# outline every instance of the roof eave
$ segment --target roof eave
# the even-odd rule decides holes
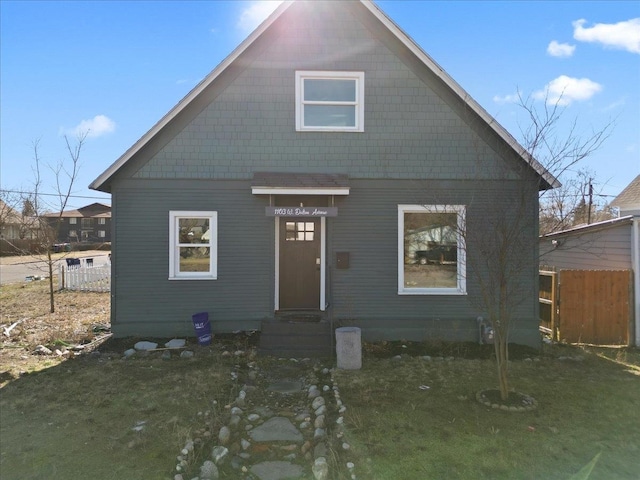
[[[564,230],[548,233],[540,236],[539,240],[551,239],[555,237],[586,233],[599,230],[605,229],[610,227],[633,223],[634,217],[633,215],[626,215],[626,216],[605,220],[599,222],[577,226]]]

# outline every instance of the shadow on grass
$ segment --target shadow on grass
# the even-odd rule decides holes
[[[196,356],[187,360],[175,356],[165,361],[154,355],[123,360],[119,342],[111,342],[100,355],[91,354],[64,361],[56,366],[23,376],[0,389],[1,448],[0,467],[3,479],[66,479],[70,478],[131,479],[170,478],[177,455],[187,439],[201,434],[203,440],[219,429],[217,408],[229,402],[230,397],[236,393],[229,374],[232,364],[210,349],[194,346]],[[209,453],[210,447],[203,441],[195,445],[202,450],[200,457]],[[203,430],[196,433],[196,425]]]

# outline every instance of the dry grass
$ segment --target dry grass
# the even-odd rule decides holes
[[[41,356],[32,354],[37,345],[43,345],[55,351],[57,349],[62,352],[78,345],[86,345],[104,335],[104,328],[109,326],[110,304],[110,293],[61,291],[54,293],[56,310],[53,314],[49,312],[48,281],[33,282],[7,285],[0,287],[0,385],[13,378],[17,378],[21,372],[32,372],[58,363],[65,358],[61,356]],[[8,334],[4,332],[17,322]]]

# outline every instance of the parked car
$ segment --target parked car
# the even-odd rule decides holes
[[[441,264],[454,263],[457,261],[457,245],[438,245],[426,250],[417,250],[415,253],[415,262],[424,265],[431,263]]]
[[[69,243],[59,243],[57,244],[53,244],[51,248],[54,253],[66,252],[70,252],[71,250],[71,244]]]

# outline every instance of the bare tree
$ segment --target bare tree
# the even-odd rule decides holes
[[[73,144],[66,135],[64,138],[68,156],[67,160],[60,160],[54,165],[44,165],[39,152],[40,140],[35,140],[32,145],[33,153],[33,169],[34,180],[32,189],[28,193],[23,193],[21,199],[22,207],[21,224],[24,229],[29,231],[32,238],[32,250],[23,252],[28,253],[43,262],[49,281],[50,312],[55,313],[54,280],[54,272],[56,261],[60,260],[53,255],[52,246],[57,241],[58,235],[63,218],[63,213],[71,197],[74,185],[78,177],[80,166],[80,157],[88,132],[78,135]],[[46,200],[43,191],[42,168],[48,168],[54,173],[55,185],[54,201]],[[52,211],[57,212],[54,216],[45,214]]]
[[[512,191],[509,204],[499,201],[494,202],[490,228],[494,234],[489,238],[474,238],[473,248],[477,249],[476,255],[468,255],[472,262],[478,262],[470,268],[481,291],[479,298],[481,305],[488,315],[494,334],[494,344],[501,399],[506,400],[509,395],[508,363],[509,359],[509,340],[516,313],[521,306],[537,296],[531,290],[531,275],[535,273],[539,260],[533,252],[537,252],[538,231],[531,231],[530,219],[538,213],[531,207],[536,205],[534,198],[543,199],[550,190],[545,183],[549,181],[538,175],[538,182],[520,181],[516,191]],[[521,130],[521,144],[524,148],[531,164],[537,162],[542,169],[561,181],[568,172],[598,149],[611,133],[612,123],[607,124],[602,130],[593,131],[585,137],[578,136],[576,120],[570,123],[566,134],[560,135],[558,131],[565,112],[559,101],[551,105],[546,100],[542,110],[537,109],[531,100],[524,100],[521,96],[519,106],[524,111],[528,121],[527,127]],[[527,172],[522,170],[522,178],[527,178]]]
[[[567,229],[578,225],[587,224],[609,219],[614,217],[602,194],[602,187],[595,178],[595,173],[588,169],[581,169],[573,176],[564,178],[561,187],[549,191],[540,201],[540,234],[542,235]]]
[[[503,401],[509,398],[509,343],[514,324],[523,310],[529,311],[536,306],[530,302],[537,300],[537,268],[539,261],[537,254],[538,230],[531,220],[537,216],[539,203],[551,190],[545,175],[536,175],[537,182],[531,180],[531,165],[537,165],[538,169],[551,175],[560,181],[583,160],[597,150],[612,132],[612,122],[584,137],[577,135],[577,121],[571,122],[566,134],[558,134],[565,112],[558,101],[553,106],[545,102],[543,109],[537,109],[531,100],[520,98],[519,107],[524,111],[528,121],[527,127],[521,130],[522,136],[520,143],[524,148],[523,154],[530,164],[519,163],[521,182],[504,182],[502,196],[495,196],[486,207],[493,213],[480,220],[468,219],[465,234],[467,273],[480,291],[480,295],[470,295],[471,300],[487,314],[494,334],[494,346],[500,394]],[[491,235],[476,235],[478,231],[491,232]],[[483,226],[474,223],[482,220]],[[504,158],[509,158],[509,154],[505,152]]]

